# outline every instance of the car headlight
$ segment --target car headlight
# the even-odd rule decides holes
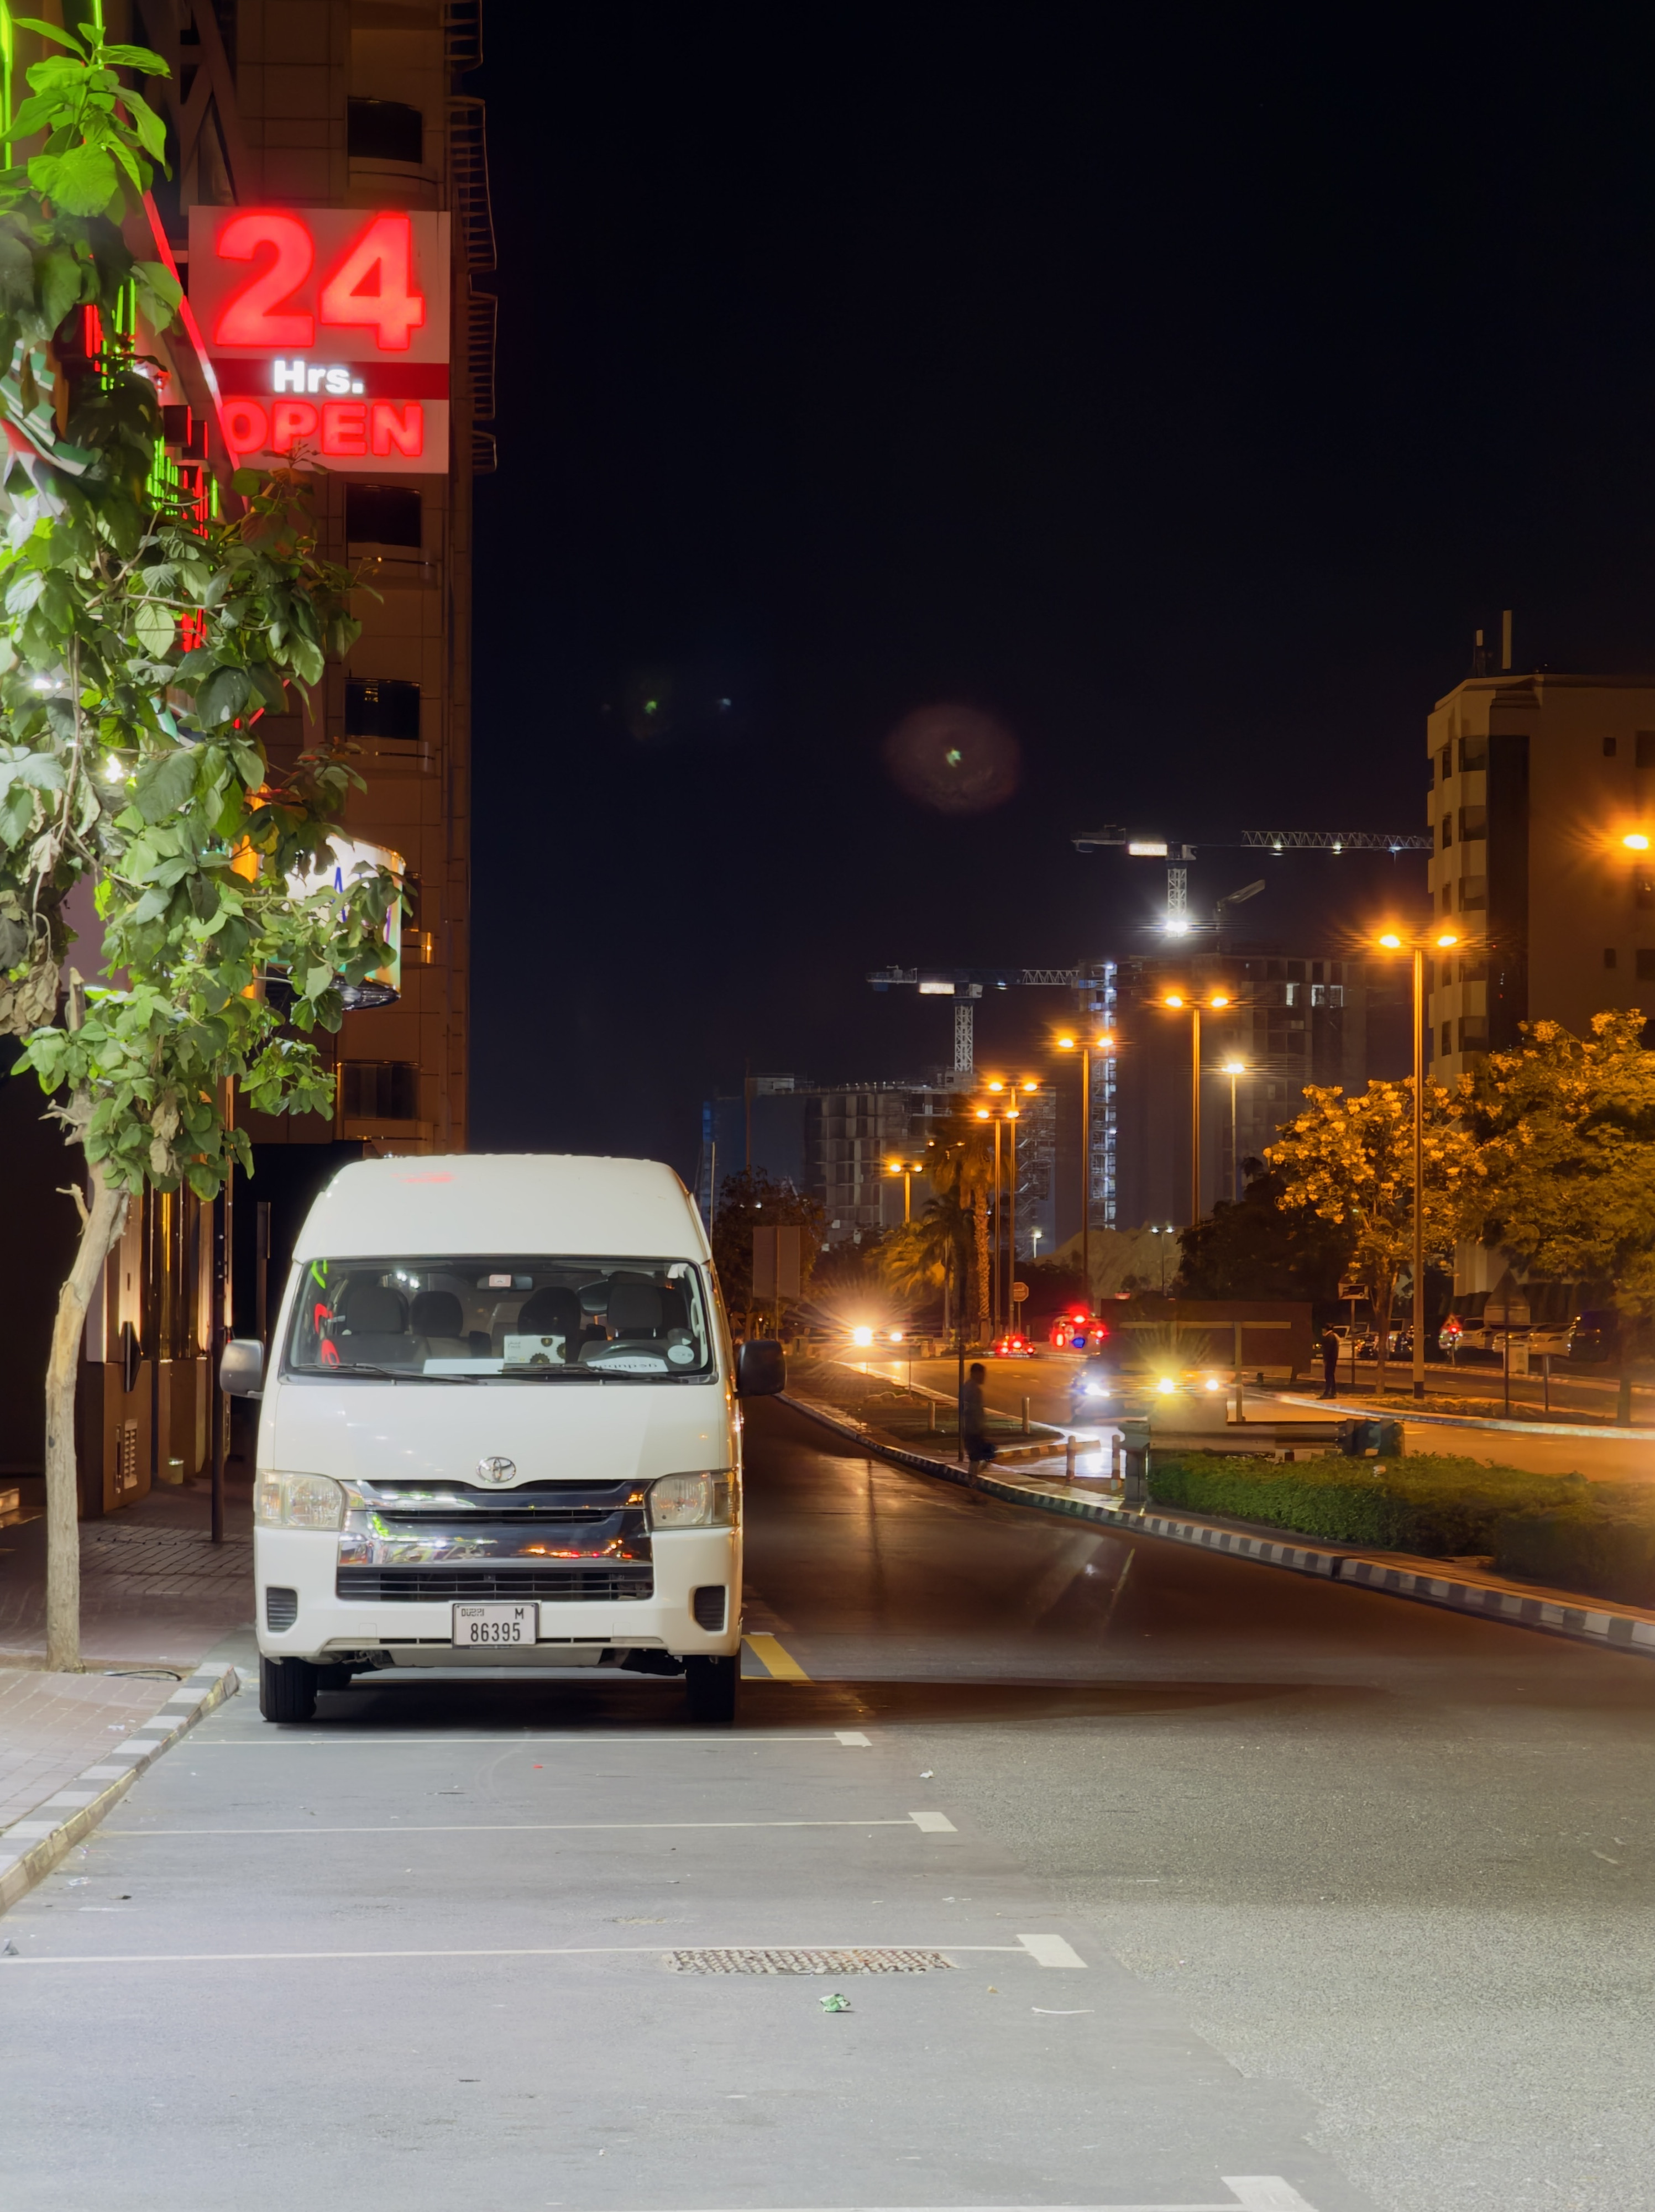
[[[1094,1382],[1086,1385],[1084,1395],[1090,1396],[1099,1396],[1110,1395],[1109,1385]]]
[[[649,1498],[650,1522],[653,1529],[729,1527],[732,1523],[734,1485],[728,1470],[678,1474],[658,1478],[651,1486]]]
[[[1206,1382],[1205,1387],[1208,1391],[1215,1393],[1219,1391],[1221,1386],[1218,1380],[1212,1378],[1208,1378]]]
[[[1175,1389],[1174,1380],[1168,1377],[1162,1377],[1158,1381],[1157,1389],[1160,1395],[1172,1395]]]
[[[340,1483],[324,1475],[299,1473],[263,1473],[257,1477],[254,1492],[254,1520],[257,1526],[333,1530],[343,1528],[348,1503],[346,1491]]]

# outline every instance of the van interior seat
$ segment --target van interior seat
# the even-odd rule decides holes
[[[422,1340],[418,1349],[424,1358],[465,1358],[472,1349],[464,1325],[464,1314],[458,1297],[451,1291],[428,1291],[418,1293],[413,1300],[409,1325],[414,1337]]]
[[[612,1278],[608,1304],[608,1321],[611,1340],[654,1339],[663,1332],[663,1293],[648,1279]]]
[[[409,1362],[414,1356],[414,1345],[407,1333],[408,1305],[400,1293],[382,1285],[358,1279],[350,1281],[342,1299],[342,1332],[333,1338],[344,1364],[359,1362],[386,1364]]]
[[[511,1334],[562,1337],[563,1340],[563,1358],[567,1364],[576,1359],[583,1328],[581,1295],[564,1285],[543,1285],[522,1303]]]

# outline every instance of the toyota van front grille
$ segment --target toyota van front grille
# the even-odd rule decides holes
[[[497,1570],[436,1566],[340,1566],[336,1572],[336,1595],[342,1599],[385,1602],[423,1602],[435,1601],[537,1600],[598,1602],[647,1600],[654,1596],[653,1569],[597,1566],[569,1568],[548,1566]]]

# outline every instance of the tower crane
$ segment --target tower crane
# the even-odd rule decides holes
[[[1431,835],[1364,830],[1244,830],[1238,836],[1200,840],[1208,849],[1267,851],[1278,857],[1289,851],[1362,852],[1428,852],[1433,848]],[[1187,934],[1192,927],[1188,909],[1188,862],[1196,855],[1196,843],[1113,825],[1075,835],[1071,842],[1078,851],[1086,852],[1110,848],[1123,848],[1129,858],[1159,858],[1167,862],[1167,932],[1174,935]],[[1222,909],[1263,889],[1263,879],[1220,901],[1214,926],[1222,926]]]

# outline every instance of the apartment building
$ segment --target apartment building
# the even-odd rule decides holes
[[[332,1116],[244,1118],[258,1170],[208,1208],[185,1192],[137,1202],[88,1314],[78,1394],[83,1511],[104,1512],[200,1471],[211,1449],[214,1351],[227,1328],[253,1330],[278,1292],[293,1233],[315,1191],[344,1156],[464,1149],[466,1133],[472,478],[493,466],[493,244],[481,101],[465,86],[481,56],[480,0],[105,0],[107,31],[161,52],[172,75],[145,88],[167,121],[169,179],[159,179],[138,248],[177,266],[188,309],[167,331],[127,334],[158,379],[165,422],[154,483],[180,509],[234,513],[234,469],[289,458],[312,476],[323,553],[360,570],[362,635],[344,664],[329,670],[307,723],[295,712],[261,726],[278,766],[321,729],[353,744],[366,787],[351,799],[345,829],[354,846],[399,869],[413,906],[374,987],[362,990],[326,1052],[338,1077]],[[4,1126],[41,1265],[52,1271],[74,1239],[62,1146],[20,1085],[4,1099]],[[4,1472],[27,1474],[41,1463],[37,1407],[51,1316],[35,1298],[7,1340],[0,1377],[19,1413],[0,1455]],[[294,280],[274,320],[254,310],[272,247]],[[14,31],[15,82],[43,47],[21,24]],[[96,967],[90,908],[78,915],[83,963]]]
[[[1435,842],[1429,877],[1433,915],[1462,933],[1462,946],[1432,964],[1428,1004],[1433,1075],[1450,1082],[1486,1053],[1517,1046],[1524,1019],[1551,1018],[1581,1034],[1599,1010],[1639,1006],[1655,1012],[1655,678],[1505,672],[1470,676],[1443,698],[1428,718],[1429,817]]]

